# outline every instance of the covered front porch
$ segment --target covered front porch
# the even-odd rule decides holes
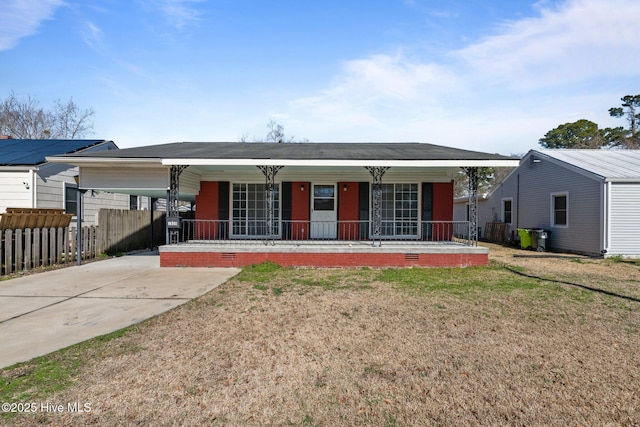
[[[161,266],[240,266],[268,261],[283,265],[336,267],[349,266],[435,266],[458,267],[488,264],[488,250],[477,247],[477,221],[476,217],[477,171],[479,167],[512,166],[518,161],[504,156],[418,143],[300,143],[282,144],[243,143],[178,143],[151,147],[142,147],[89,156],[75,155],[56,160],[80,165],[80,188],[126,192],[154,197],[167,196],[167,244],[160,248]],[[469,178],[469,213],[467,221],[453,222],[453,177],[462,168]],[[195,219],[181,219],[179,205],[181,199],[195,204]]]

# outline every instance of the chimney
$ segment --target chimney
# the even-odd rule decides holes
[[[0,135],[0,140],[4,140],[13,139],[10,135]]]

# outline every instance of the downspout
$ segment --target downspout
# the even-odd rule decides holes
[[[603,232],[602,236],[603,248],[601,252],[603,256],[607,254],[610,246],[610,226],[611,186],[611,182],[605,182],[603,186],[603,209],[604,211],[602,216],[603,220],[602,228]]]
[[[516,232],[519,227],[519,223],[520,203],[520,197],[519,199],[520,193],[520,174],[517,174],[517,178],[516,199]]]
[[[30,169],[29,172],[30,194],[30,207],[33,208],[37,208],[36,204],[37,202],[36,191],[36,187],[35,170],[37,169]]]

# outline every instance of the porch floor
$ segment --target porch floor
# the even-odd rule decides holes
[[[488,264],[488,247],[472,246],[454,242],[431,242],[385,241],[379,246],[373,246],[371,241],[317,241],[306,241],[298,243],[291,241],[277,241],[273,244],[266,244],[262,241],[241,241],[226,240],[222,241],[202,241],[160,246],[160,258],[161,266],[174,267],[239,267],[269,261],[285,266],[326,267],[409,267],[413,266],[432,267],[462,267],[484,265]]]

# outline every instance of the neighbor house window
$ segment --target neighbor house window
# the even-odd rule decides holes
[[[132,195],[130,195],[129,198],[129,202],[130,210],[138,210],[138,196]]]
[[[232,193],[232,234],[236,236],[263,236],[267,234],[266,223],[266,213],[265,184],[254,184],[234,183]],[[280,216],[279,203],[279,185],[275,183],[274,192],[274,209],[275,233],[279,233],[279,220]]]
[[[68,184],[66,184],[64,190],[64,199],[65,209],[66,213],[71,214],[77,216],[77,196],[78,192],[76,186]]]
[[[416,236],[418,233],[418,184],[382,184],[382,235],[387,236]]]
[[[512,222],[512,201],[511,197],[506,199],[502,199],[502,222],[509,224],[513,223]]]
[[[552,221],[552,225],[557,226],[568,226],[568,193],[557,193],[551,195]]]

